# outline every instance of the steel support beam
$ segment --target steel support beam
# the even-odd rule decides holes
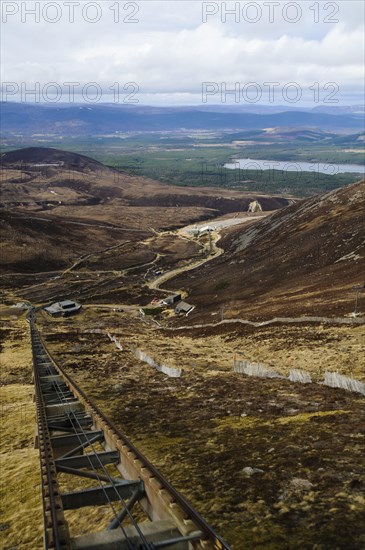
[[[70,435],[59,436],[51,437],[52,448],[62,447],[66,447],[77,446],[72,450],[64,456],[72,456],[69,453],[76,454],[80,448],[83,448],[94,442],[95,442],[103,438],[103,431],[91,431],[89,432],[83,432]]]
[[[103,451],[105,452],[93,453],[87,454],[63,458],[56,459],[56,467],[59,465],[77,469],[91,467],[97,468],[101,465],[112,464],[116,464],[120,461],[120,456],[118,451]]]
[[[109,475],[108,476],[95,472],[79,469],[70,468],[59,464],[56,467],[57,471],[63,473],[76,476],[95,480],[99,482],[103,482],[110,483],[108,482],[117,483],[123,481],[122,479],[113,477]]]
[[[116,483],[95,488],[91,488],[80,491],[69,493],[63,493],[61,496],[64,510],[76,509],[87,506],[108,504],[110,502],[127,499],[137,490],[143,491],[143,482],[139,481],[121,481]]]
[[[131,511],[134,505],[137,501],[141,499],[144,494],[144,490],[142,493],[138,488],[133,494],[126,505],[117,517],[113,519],[108,528],[108,530],[112,530],[118,528],[120,525]]]

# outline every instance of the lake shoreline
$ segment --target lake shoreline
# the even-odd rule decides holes
[[[364,177],[365,171],[365,165],[349,164],[341,164],[317,162],[289,161],[283,161],[243,158],[245,159],[236,159],[235,161],[224,164],[223,167],[227,169],[236,170],[250,170],[271,171],[300,172],[321,173],[329,175],[334,175],[348,173],[358,174]]]

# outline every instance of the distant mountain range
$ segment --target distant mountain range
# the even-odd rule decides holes
[[[218,106],[169,107],[163,108],[158,107],[105,104],[91,105],[63,105],[11,103],[5,102],[0,104],[2,123],[2,133],[5,137],[13,134],[28,136],[36,134],[48,134],[68,136],[113,134],[137,131],[141,132],[186,130],[251,130],[276,127],[313,128],[336,132],[349,133],[364,130],[364,117],[362,107],[346,108],[336,108],[328,107],[329,112],[323,112],[323,107],[311,110],[272,112],[269,107],[262,106],[260,112],[245,112],[243,107],[237,106],[237,108]],[[255,107],[256,111],[261,108]]]

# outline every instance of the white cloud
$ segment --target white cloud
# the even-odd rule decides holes
[[[138,24],[114,23],[109,1],[102,3],[102,16],[99,22],[93,24],[84,21],[79,12],[75,12],[75,23],[69,23],[64,11],[60,21],[51,25],[41,17],[40,23],[34,23],[32,16],[24,23],[20,23],[20,13],[8,18],[8,22],[3,24],[2,53],[4,81],[33,83],[54,81],[60,83],[71,81],[84,83],[94,81],[107,88],[117,81],[122,84],[131,80],[138,84],[142,93],[179,94],[199,94],[202,82],[206,81],[231,84],[239,83],[276,81],[282,84],[295,81],[305,88],[316,82],[323,84],[330,81],[336,82],[341,89],[359,92],[362,88],[364,57],[363,2],[327,2],[339,6],[338,23],[313,23],[314,12],[308,9],[312,2],[301,3],[302,17],[297,23],[287,23],[282,16],[282,9],[286,2],[280,6],[275,24],[270,23],[266,16],[256,23],[234,22],[233,17],[227,19],[227,24],[221,23],[220,12],[203,24],[201,15],[202,3],[183,0],[178,2],[166,2],[148,0],[139,3]],[[320,13],[321,20],[332,12]],[[131,11],[121,10],[123,17]],[[28,2],[28,7],[35,2]]]

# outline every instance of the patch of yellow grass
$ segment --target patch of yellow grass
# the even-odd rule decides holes
[[[246,429],[255,428],[261,426],[284,425],[308,422],[313,418],[331,416],[341,414],[350,414],[351,411],[341,410],[336,410],[332,411],[327,411],[307,413],[302,413],[297,415],[274,418],[269,421],[260,419],[259,417],[250,416],[244,417],[235,417],[231,416],[221,419],[216,420],[216,431],[219,432],[227,428],[234,429]]]
[[[13,384],[1,388],[1,430],[0,477],[1,481],[0,490],[0,504],[2,529],[0,531],[0,548],[7,548],[18,547],[26,550],[35,550],[43,548],[43,524],[39,461],[39,452],[34,447],[35,409],[32,400],[32,386]]]
[[[320,417],[332,416],[342,414],[350,414],[352,411],[340,410],[335,410],[331,411],[325,411],[309,413],[303,413],[296,415],[292,416],[280,417],[273,422],[280,425],[285,425],[293,423],[300,423],[309,421],[313,418]]]
[[[0,355],[0,363],[1,367],[0,374],[0,385],[18,382],[25,375],[29,377],[32,371],[31,360],[31,355],[30,340],[28,324],[24,318],[14,319],[3,322],[1,330],[5,335],[5,340],[2,345],[2,349]],[[10,333],[7,332],[10,328]]]

